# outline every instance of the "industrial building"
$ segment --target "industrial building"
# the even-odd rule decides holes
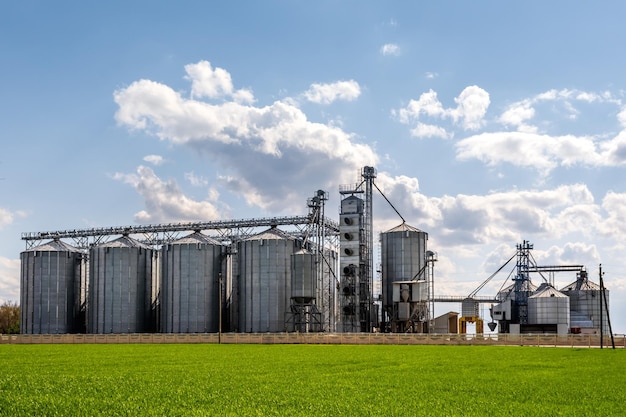
[[[428,233],[408,224],[376,184],[376,169],[364,166],[356,183],[340,187],[339,223],[324,215],[328,194],[320,189],[307,201],[308,215],[300,216],[40,232],[21,234],[27,248],[21,255],[21,333],[28,334],[88,333],[93,334],[158,333],[241,333],[322,332],[466,333],[468,323],[475,323],[476,333],[483,333],[485,317],[481,316],[479,305],[490,304],[488,329],[502,333],[609,333],[608,292],[603,285],[591,282],[583,265],[537,266],[531,254],[532,244],[524,241],[506,263],[468,296],[435,296],[437,253],[428,248]],[[400,217],[401,224],[379,234],[379,246],[375,247],[373,201],[375,189]],[[514,260],[513,282],[493,296],[476,295],[495,275]],[[558,291],[545,274],[575,272],[576,280]],[[453,311],[435,318],[435,303],[460,303],[462,314]],[[538,273],[542,281],[538,287],[531,281],[531,273]],[[379,253],[379,265],[374,265],[375,253]]]

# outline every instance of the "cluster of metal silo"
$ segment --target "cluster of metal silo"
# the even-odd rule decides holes
[[[81,310],[80,285],[83,266],[83,256],[79,250],[59,240],[55,240],[25,251],[21,253],[21,292],[20,299],[21,311],[20,332],[27,334],[59,334],[75,332],[81,330],[80,316]]]
[[[148,332],[156,330],[156,321],[154,303],[154,292],[155,278],[153,274],[153,259],[155,255],[154,250],[127,236],[123,236],[113,241],[92,247],[89,252],[89,298],[87,316],[87,329],[89,333],[103,334],[110,333],[133,333]]]

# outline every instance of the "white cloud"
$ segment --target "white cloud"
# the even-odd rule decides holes
[[[436,92],[431,89],[427,92],[421,94],[418,100],[410,100],[408,105],[404,108],[392,111],[392,115],[395,115],[401,123],[408,124],[417,124],[410,130],[415,136],[419,136],[425,129],[419,127],[421,120],[424,116],[431,119],[438,119],[442,120],[451,119],[455,125],[459,126],[465,130],[477,130],[485,124],[483,119],[490,104],[489,94],[484,90],[477,86],[468,86],[454,99],[457,104],[455,108],[444,108],[442,104],[439,100]],[[429,124],[429,131],[435,131],[435,125]],[[439,132],[446,132],[445,128],[440,127]],[[439,135],[439,137],[448,137],[451,135],[447,134],[445,136]]]
[[[191,98],[206,98],[213,99],[229,97],[240,103],[250,103],[254,102],[254,97],[251,91],[243,89],[235,91],[233,85],[230,73],[220,67],[213,69],[209,61],[201,61],[195,64],[189,64],[184,67],[187,73],[187,79],[192,81]]]
[[[311,122],[303,112],[288,100],[278,101],[266,106],[258,107],[233,101],[213,104],[191,98],[185,98],[168,86],[148,80],[140,80],[114,93],[114,98],[119,107],[115,116],[118,123],[130,129],[144,130],[174,144],[191,147],[216,163],[222,170],[221,177],[237,179],[223,182],[223,185],[238,193],[248,201],[265,208],[280,211],[292,209],[301,211],[303,195],[299,193],[308,183],[313,190],[320,188],[334,189],[338,183],[351,181],[355,171],[366,165],[375,165],[379,158],[370,146],[354,142],[354,136],[335,126]],[[220,73],[221,91],[231,91],[225,74]],[[187,71],[192,84],[196,81],[196,71]]]
[[[612,222],[626,224],[626,196],[623,202],[611,195],[607,195],[608,200],[600,207],[594,203],[594,197],[585,184],[564,185],[548,190],[517,190],[506,192],[496,192],[485,195],[469,195],[459,194],[455,196],[428,197],[420,193],[417,179],[401,176],[395,177],[379,172],[377,179],[377,184],[402,215],[416,227],[435,229],[439,242],[446,246],[493,244],[508,242],[516,242],[528,235],[539,236],[549,236],[554,239],[569,234],[588,233],[591,238],[595,231],[611,228],[610,223],[603,220],[602,210],[611,211],[609,218]],[[386,205],[381,203],[377,210],[378,216],[383,213],[390,219],[398,218]],[[381,224],[381,228],[391,227],[396,220]]]
[[[20,298],[19,290],[20,288],[20,267],[21,263],[20,259],[11,259],[0,256],[0,304],[9,301],[18,302],[19,304]]]
[[[329,104],[337,100],[353,101],[357,99],[361,92],[359,84],[353,80],[347,81],[339,81],[334,83],[324,84],[312,84],[310,88],[304,94],[307,100],[315,103],[324,104]]]
[[[139,223],[160,223],[174,221],[210,221],[222,218],[222,214],[214,203],[207,201],[196,201],[184,195],[176,182],[172,180],[164,182],[148,167],[139,166],[135,174],[129,174],[115,173],[114,178],[131,185],[144,198],[145,209],[135,214],[135,220]]]
[[[431,79],[437,78],[440,75],[436,72],[426,72],[425,75],[426,78]]]
[[[10,211],[0,207],[0,229],[12,223],[14,219],[14,213],[10,212]]]
[[[0,207],[0,230],[9,225],[13,223],[16,217],[22,218],[27,216],[26,212],[18,210],[19,211],[11,211],[7,209]]]
[[[416,126],[410,131],[412,136],[420,138],[427,137],[438,137],[444,139],[453,136],[443,128],[439,126],[426,124],[424,123],[418,122]]]
[[[499,118],[500,123],[516,127],[518,131],[529,133],[537,133],[537,127],[527,124],[526,122],[532,119],[535,115],[535,110],[532,106],[532,104],[528,99],[520,102],[515,103],[508,107],[506,111]]]
[[[517,131],[515,132],[500,132],[484,133],[468,137],[457,142],[456,146],[457,158],[461,160],[476,159],[492,166],[505,162],[516,166],[533,168],[546,175],[555,168],[559,166],[621,166],[626,164],[626,131],[621,132],[613,139],[601,142],[592,137],[567,135],[563,136],[551,136]]]
[[[164,159],[162,156],[158,155],[148,155],[144,157],[143,160],[152,164],[156,166],[158,166],[164,163]]]
[[[389,43],[384,45],[383,45],[380,50],[381,54],[385,56],[396,56],[400,54],[400,49],[398,45],[396,44]]]
[[[209,182],[205,177],[195,175],[195,173],[191,172],[189,172],[184,174],[185,179],[192,185],[196,187],[199,187],[208,186]]]
[[[476,130],[484,125],[483,119],[490,104],[489,94],[484,90],[477,86],[470,86],[465,88],[455,100],[458,107],[449,111],[453,118],[455,123],[460,120],[462,127],[466,130]]]
[[[618,120],[623,128],[626,129],[626,107],[622,107],[622,108],[618,114],[617,116]]]
[[[565,136],[555,137],[523,132],[495,132],[475,135],[459,141],[456,145],[457,158],[463,160],[475,158],[492,166],[502,162],[506,162],[518,166],[535,168],[546,174],[559,165],[568,166],[578,164],[590,164],[595,165],[601,163],[601,156],[597,153],[594,139],[587,137]]]

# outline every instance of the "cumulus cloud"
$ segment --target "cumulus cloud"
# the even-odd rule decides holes
[[[7,209],[0,207],[0,230],[9,225],[13,223],[16,217],[26,217],[27,213],[23,211],[11,211]]]
[[[11,259],[0,256],[0,304],[8,301],[19,302],[20,298],[19,290],[20,288],[20,259]]]
[[[12,223],[14,219],[14,213],[10,212],[10,211],[0,207],[0,229]]]
[[[458,106],[449,108],[444,108],[443,104],[439,101],[437,93],[431,89],[427,92],[421,94],[418,100],[411,99],[406,107],[398,110],[393,110],[392,114],[402,123],[416,126],[411,129],[412,134],[417,137],[435,136],[442,137],[452,137],[451,133],[447,132],[444,127],[428,124],[429,129],[420,128],[420,124],[425,125],[421,118],[444,120],[449,119],[456,125],[465,130],[476,130],[485,125],[484,117],[490,104],[489,93],[477,86],[468,86],[454,100]],[[435,131],[440,134],[433,135]]]
[[[209,61],[201,61],[197,63],[186,65],[187,79],[192,81],[191,98],[206,98],[211,99],[226,98],[230,98],[237,102],[246,103],[250,103],[254,102],[254,97],[252,91],[244,89],[235,90],[232,81],[230,73],[220,67],[213,69]]]
[[[603,221],[600,207],[594,202],[594,198],[587,186],[582,184],[564,185],[548,190],[515,190],[507,192],[495,192],[484,195],[470,195],[460,194],[453,196],[430,197],[420,194],[418,180],[403,176],[392,176],[383,172],[378,174],[377,184],[406,220],[411,219],[417,222],[416,227],[437,230],[438,240],[445,245],[478,244],[490,244],[501,242],[517,242],[526,235],[559,237],[571,233],[579,233],[599,229]],[[378,213],[383,212],[391,219],[397,217],[381,203]],[[382,228],[393,226],[394,220],[380,226]],[[614,221],[619,222],[622,218],[616,217]],[[620,213],[613,207],[612,212]],[[626,208],[623,213],[626,219]]]
[[[314,83],[304,94],[304,95],[308,101],[320,104],[329,104],[337,100],[352,101],[357,99],[361,92],[359,84],[353,80],[347,81],[339,81],[334,83],[322,84]]]
[[[389,43],[384,45],[383,45],[380,50],[381,54],[384,56],[396,56],[400,54],[400,48],[397,44]]]
[[[158,166],[164,163],[164,159],[162,156],[158,155],[148,155],[144,157],[143,160],[152,164],[156,166]]]
[[[209,201],[196,201],[186,196],[175,181],[171,180],[166,182],[161,180],[149,167],[139,166],[134,174],[115,173],[114,178],[132,186],[144,198],[145,209],[135,214],[136,222],[145,224],[150,223],[158,223],[174,221],[205,221],[218,220],[223,216],[215,204]]]
[[[194,172],[189,172],[184,174],[185,179],[192,185],[198,187],[208,186],[209,184],[209,180],[201,176],[196,175]]]
[[[569,166],[582,163],[601,164],[602,156],[597,153],[597,149],[594,139],[588,137],[564,136],[556,137],[516,131],[517,132],[504,132],[484,133],[471,136],[456,143],[457,158],[462,160],[475,158],[490,165],[495,165],[501,162],[507,162],[516,166],[533,167],[547,173],[559,165]]]
[[[468,137],[457,142],[456,146],[457,158],[461,160],[476,159],[492,166],[505,162],[517,166],[537,169],[541,174],[546,175],[559,166],[620,166],[626,164],[626,132],[621,132],[614,138],[608,141],[600,142],[594,137],[568,135],[562,136],[552,136],[526,132],[516,131],[512,132],[500,132],[484,133]]]
[[[254,204],[264,208],[280,211],[302,207],[301,190],[310,184],[311,189],[334,188],[338,182],[348,182],[357,170],[366,165],[375,165],[379,158],[371,147],[356,142],[354,136],[338,127],[309,121],[304,113],[289,100],[277,101],[266,106],[258,107],[237,100],[229,94],[234,88],[229,74],[210,69],[210,65],[201,63],[187,69],[187,79],[200,85],[193,88],[192,97],[187,98],[166,85],[148,80],[140,80],[114,93],[114,99],[119,107],[115,115],[117,123],[130,129],[145,131],[173,144],[192,148],[219,166],[224,180],[221,184]],[[224,102],[216,103],[198,100],[202,97],[224,97]],[[204,85],[213,85],[212,90]]]
[[[451,137],[451,133],[449,133],[443,128],[439,126],[417,122],[416,126],[410,131],[412,136],[422,138],[432,137],[445,139]]]

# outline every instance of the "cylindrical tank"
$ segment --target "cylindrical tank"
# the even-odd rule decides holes
[[[78,319],[80,315],[80,276],[83,263],[82,253],[76,248],[59,240],[55,240],[25,251],[21,253],[21,287],[20,300],[21,312],[20,331],[24,334],[60,334],[76,332],[80,330],[82,326]]]
[[[276,228],[272,228],[264,232],[241,241],[237,243],[238,256],[238,285],[239,291],[238,304],[238,314],[239,332],[281,332],[286,330],[285,317],[290,305],[291,289],[291,255],[299,249],[297,240],[283,231]]]
[[[393,307],[393,282],[401,281],[426,280],[426,269],[425,271],[426,260],[425,256],[428,237],[427,233],[409,225],[402,223],[402,224],[381,234],[382,280],[383,309],[390,312]],[[418,275],[420,271],[424,271],[422,275]]]
[[[318,283],[317,282],[318,278],[316,270],[316,264],[314,255],[302,249],[291,255],[291,297],[295,302],[300,304],[311,303],[316,297]]]
[[[609,333],[608,319],[607,314],[609,303],[609,291],[605,289],[607,305],[603,305],[602,295],[599,285],[589,280],[588,280],[586,273],[581,275],[577,281],[563,287],[560,291],[569,297],[572,317],[572,323],[570,323],[572,327],[587,328],[591,326],[596,329],[600,329],[600,318],[602,315],[602,320],[603,332]]]
[[[219,331],[219,312],[220,302],[219,285],[218,281],[221,270],[221,259],[223,247],[219,242],[197,232],[162,246],[162,260],[160,294],[160,328],[163,333],[194,333],[215,332]]]
[[[569,330],[570,316],[570,301],[568,297],[548,284],[542,284],[534,294],[528,297],[528,321],[530,325],[537,324],[550,324],[565,325]]]
[[[133,333],[155,331],[155,325],[152,295],[153,291],[152,266],[153,250],[128,236],[122,236],[116,240],[90,248],[89,279],[88,332],[97,334],[114,333]]]

